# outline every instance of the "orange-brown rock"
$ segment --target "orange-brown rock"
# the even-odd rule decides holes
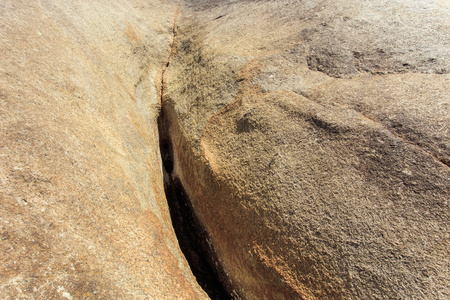
[[[0,273],[0,299],[206,299],[206,295],[197,284],[179,248],[172,226],[164,194],[156,120],[160,107],[155,82],[170,51],[173,22],[177,7],[169,1],[116,0],[112,1],[37,1],[5,0],[0,3]]]
[[[449,258],[450,140],[449,28],[449,10],[444,1],[300,1],[190,1],[179,22],[178,55],[168,72],[163,110],[170,126],[175,163],[172,176],[180,178],[200,219],[208,231],[215,253],[229,278],[228,287],[234,294],[246,299],[446,299],[450,297]]]
[[[449,6],[446,0],[293,1],[155,0],[68,1],[56,0],[3,0],[0,5],[0,294],[2,299],[206,299],[179,248],[170,219],[163,184],[182,182],[175,194],[187,194],[207,236],[205,241],[216,271],[233,299],[450,299],[449,197],[450,193],[450,113]],[[162,160],[159,148],[159,133],[164,140]]]

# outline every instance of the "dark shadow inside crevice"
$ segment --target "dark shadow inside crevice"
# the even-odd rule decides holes
[[[199,284],[212,300],[228,300],[232,298],[227,290],[219,279],[218,273],[218,269],[214,253],[210,244],[206,231],[194,213],[191,203],[187,195],[179,178],[173,174],[174,165],[172,144],[169,134],[169,126],[168,122],[164,117],[164,108],[162,108],[158,121],[161,154],[164,170],[164,184],[165,192],[175,233],[176,233],[179,245],[191,269]]]

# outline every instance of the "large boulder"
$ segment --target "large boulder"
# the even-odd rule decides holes
[[[208,232],[211,252],[232,296],[248,299],[446,299],[450,297],[449,258],[450,141],[449,10],[444,1],[309,1],[188,1],[177,26],[177,55],[168,71],[163,102],[166,136],[171,138],[169,175],[182,183],[201,222]]]
[[[177,243],[164,194],[156,120],[159,112],[159,96],[154,82],[160,80],[161,68],[169,56],[173,22],[176,12],[175,5],[167,1],[116,0],[112,1],[6,0],[0,2],[0,285],[0,299],[204,299],[206,295],[198,285]]]
[[[183,2],[152,0],[75,1],[47,0],[34,1],[4,0],[0,5],[0,204],[0,294],[5,298],[205,299],[206,295],[198,285],[178,245],[166,201],[163,180],[170,195],[187,195],[191,202],[180,208],[192,211],[199,242],[232,298],[259,299],[444,299],[450,298],[449,259],[450,138],[449,129],[450,84],[449,7],[445,0],[392,1],[372,0],[355,3],[347,0],[324,1],[264,0],[259,1],[189,0]]]

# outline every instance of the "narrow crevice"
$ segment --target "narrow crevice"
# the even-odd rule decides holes
[[[213,263],[217,261],[214,257],[206,231],[196,216],[187,193],[186,193],[180,180],[173,172],[174,166],[174,153],[169,133],[169,126],[164,106],[163,105],[158,120],[158,124],[160,144],[160,150],[163,164],[165,193],[169,208],[173,227],[177,237],[179,245],[191,269],[199,284],[212,300],[227,300],[232,298],[223,285],[217,273],[218,266]]]
[[[161,107],[158,123],[160,150],[163,166],[165,195],[167,200],[174,230],[178,240],[179,245],[198,283],[212,300],[228,300],[233,298],[224,286],[218,276],[219,271],[219,267],[206,231],[200,222],[194,211],[190,201],[180,180],[174,173],[174,153],[170,133],[170,126],[164,101],[166,84],[166,73],[172,62],[177,52],[177,14],[175,17],[174,25],[172,31],[173,39],[169,56],[162,69],[161,74],[160,99]]]

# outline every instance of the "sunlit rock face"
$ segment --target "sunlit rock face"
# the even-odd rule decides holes
[[[449,115],[449,9],[445,1],[338,1],[189,1],[178,22],[178,53],[168,72],[163,105],[172,138],[174,161],[174,176],[181,180],[200,219],[206,228],[223,273],[228,276],[226,284],[233,296],[251,299],[445,299],[450,296],[448,271],[449,267]]]
[[[261,0],[213,1],[113,0],[109,1],[3,0],[0,5],[0,232],[0,294],[2,298],[131,299],[208,299],[191,271],[175,237],[164,190],[172,181],[194,212],[207,259],[232,299],[449,299],[449,238],[450,86],[449,8],[447,0],[390,1],[372,0],[357,2],[344,0],[326,1]],[[165,140],[160,154],[160,137]]]
[[[156,120],[159,110],[159,98],[155,82],[170,51],[176,5],[168,1],[115,0],[111,1],[4,1],[0,3],[0,259],[0,299],[206,299],[206,295],[198,286],[179,248],[172,226],[164,194]]]

